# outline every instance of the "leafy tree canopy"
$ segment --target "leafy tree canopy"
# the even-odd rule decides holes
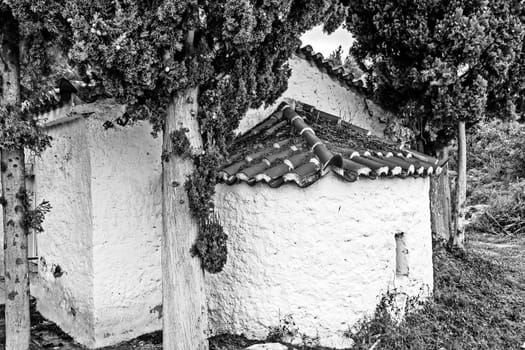
[[[59,74],[71,74],[82,78],[91,87],[92,96],[108,96],[127,106],[126,117],[130,120],[150,120],[155,134],[162,130],[168,106],[173,96],[189,88],[199,87],[199,110],[195,112],[200,124],[200,131],[204,141],[205,153],[194,157],[196,171],[185,185],[188,192],[190,208],[201,224],[201,237],[195,247],[209,271],[218,272],[224,263],[224,236],[213,218],[213,192],[216,179],[215,170],[219,161],[224,155],[241,118],[249,107],[257,107],[264,103],[272,103],[286,88],[290,72],[287,61],[299,45],[299,37],[307,30],[324,22],[326,32],[338,28],[346,16],[346,1],[314,0],[115,0],[62,0],[58,1],[36,0],[4,0],[4,7],[12,12],[20,25],[20,30],[27,54],[22,67],[23,83],[28,91],[37,91],[41,78]],[[171,135],[177,145],[183,147],[187,144],[182,131]],[[182,149],[181,154],[189,154]]]
[[[226,0],[222,1],[192,0],[94,0],[53,1],[41,0],[4,0],[2,4],[3,12],[11,11],[19,24],[23,53],[21,69],[22,85],[27,99],[33,98],[53,84],[56,76],[73,74],[70,67],[75,67],[75,73],[85,80],[98,83],[92,94],[111,96],[128,106],[128,117],[133,120],[151,120],[156,132],[161,129],[169,98],[179,90],[194,86],[201,86],[201,124],[205,135],[230,137],[240,117],[248,107],[272,101],[285,89],[289,71],[285,63],[298,44],[299,36],[314,25],[325,22],[325,30],[332,31],[339,26],[346,12],[341,2],[325,1]],[[189,55],[184,49],[189,30],[193,32],[194,51]]]
[[[362,63],[369,63],[374,96],[384,105],[398,113],[403,120],[427,146],[440,146],[454,136],[454,123],[461,119],[471,123],[480,119],[486,112],[497,111],[502,115],[502,108],[515,110],[520,98],[519,90],[523,91],[523,56],[524,10],[522,1],[516,0],[503,1],[491,0],[406,0],[402,1],[386,0],[356,0],[349,3],[349,14],[346,21],[347,27],[358,39],[351,52]]]

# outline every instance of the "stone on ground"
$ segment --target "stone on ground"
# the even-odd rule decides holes
[[[289,348],[288,346],[278,343],[266,343],[262,344],[256,344],[249,347],[245,348],[245,350],[294,350],[293,348]]]

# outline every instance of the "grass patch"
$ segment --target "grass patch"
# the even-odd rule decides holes
[[[408,314],[405,321],[397,326],[383,309],[379,307],[373,318],[361,324],[353,338],[356,342],[354,349],[369,349],[377,342],[375,349],[437,349],[491,349],[518,349],[525,340],[525,291],[523,284],[514,282],[512,275],[516,271],[490,261],[486,257],[472,251],[467,254],[454,253],[440,247],[434,251],[435,283],[434,301],[423,305],[420,309]]]

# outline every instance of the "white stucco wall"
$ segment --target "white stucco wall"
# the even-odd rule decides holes
[[[35,170],[35,184],[37,201],[48,200],[53,207],[51,212],[46,215],[44,233],[39,234],[38,241],[40,256],[38,276],[31,281],[31,292],[38,300],[38,309],[45,317],[49,317],[67,332],[74,335],[77,340],[84,344],[91,344],[94,340],[93,320],[94,298],[93,243],[91,181],[91,166],[86,128],[87,124],[83,119],[74,123],[59,125],[48,131],[53,138],[53,147],[36,159]],[[63,272],[59,277],[53,276],[58,265]]]
[[[32,293],[38,300],[38,310],[81,343],[90,347],[99,347],[120,342],[161,328],[161,271],[160,266],[161,202],[161,185],[160,140],[150,137],[151,128],[147,123],[125,128],[117,126],[106,130],[102,126],[105,120],[115,118],[121,111],[121,107],[100,103],[92,116],[49,127],[49,132],[53,137],[53,145],[39,159],[35,168],[36,190],[39,199],[48,199],[53,206],[44,223],[45,232],[40,235],[38,241],[40,257],[39,276],[33,280]],[[53,265],[59,265],[65,273],[60,277],[53,277]]]
[[[354,183],[345,182],[332,175],[326,177],[304,190],[290,184],[275,190],[263,185],[251,187],[245,184],[233,186],[218,186],[216,198],[217,212],[229,236],[229,259],[224,271],[217,275],[208,275],[210,321],[214,334],[226,333],[243,334],[250,338],[265,339],[271,327],[279,326],[279,320],[290,314],[297,325],[298,336],[319,337],[319,345],[341,348],[349,345],[348,339],[342,334],[365,315],[373,312],[382,295],[395,287],[395,232],[405,232],[410,270],[406,290],[409,295],[427,297],[432,290],[433,279],[430,216],[428,208],[429,179],[405,179],[361,180]]]
[[[130,128],[115,127],[104,131],[101,120],[89,119],[90,151],[92,170],[93,232],[95,321],[94,325],[96,346],[106,346],[147,333],[161,329],[162,325],[161,318],[162,313],[161,264],[161,166],[160,158],[161,140],[151,138],[151,127],[146,123]],[[133,142],[147,136],[146,142]]]
[[[331,77],[325,72],[321,71],[316,65],[298,56],[293,56],[289,61],[289,65],[292,70],[291,76],[288,82],[288,88],[278,100],[273,105],[249,111],[239,125],[238,132],[242,133],[254,126],[273,112],[280,102],[286,97],[312,105],[320,110],[340,117],[344,120],[371,131],[374,135],[382,137],[386,124],[380,121],[387,119],[387,114],[371,101],[344,86],[340,81]]]

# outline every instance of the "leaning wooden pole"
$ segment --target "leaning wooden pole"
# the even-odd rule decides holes
[[[458,172],[456,184],[456,189],[455,212],[454,218],[455,222],[455,230],[452,242],[454,247],[464,250],[465,232],[464,222],[465,216],[466,190],[466,138],[465,121],[458,121]]]
[[[30,333],[29,290],[29,273],[27,256],[28,232],[25,222],[26,204],[24,199],[26,194],[25,183],[25,167],[24,150],[22,145],[14,145],[8,148],[1,148],[1,172],[3,212],[5,280],[6,300],[5,308],[6,350],[29,350]],[[2,16],[0,44],[0,70],[2,81],[0,96],[0,105],[5,106],[14,106],[14,110],[20,107],[20,77],[18,23],[9,15],[3,12]]]
[[[207,331],[207,309],[204,282],[204,272],[199,258],[192,256],[190,251],[197,238],[198,230],[198,223],[192,215],[188,203],[187,193],[184,187],[185,182],[194,169],[193,160],[184,155],[174,154],[173,139],[172,135],[185,135],[191,147],[192,152],[202,152],[202,141],[196,116],[197,106],[198,88],[190,88],[176,95],[169,106],[163,132],[163,139],[162,204],[163,231],[162,252],[163,300],[163,350],[208,350]]]

